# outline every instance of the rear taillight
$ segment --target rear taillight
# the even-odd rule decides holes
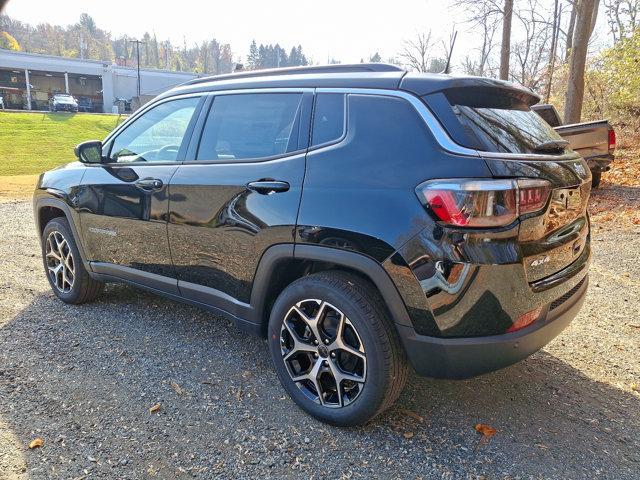
[[[545,206],[549,197],[550,185],[547,181],[527,179],[476,180],[462,179],[434,180],[422,183],[416,189],[419,198],[424,205],[431,210],[438,219],[447,224],[460,227],[485,228],[508,225],[517,219],[520,215],[537,211]]]
[[[615,150],[616,144],[616,135],[615,130],[611,129],[608,132],[608,148],[611,152],[611,150]]]
[[[517,181],[519,204],[519,215],[538,211],[546,205],[551,188],[549,183],[545,181],[537,180],[522,179]]]

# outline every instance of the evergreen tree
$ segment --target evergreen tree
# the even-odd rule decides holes
[[[260,55],[255,39],[251,43],[247,60],[248,68],[252,70],[259,68],[260,62]]]

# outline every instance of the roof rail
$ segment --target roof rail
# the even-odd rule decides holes
[[[369,72],[394,72],[405,71],[404,69],[396,65],[381,63],[361,63],[359,64],[345,64],[323,65],[277,68],[258,70],[239,71],[234,73],[217,75],[197,78],[182,84],[183,85],[190,85],[221,80],[240,78],[286,75],[326,73],[346,73]]]

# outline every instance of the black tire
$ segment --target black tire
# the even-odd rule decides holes
[[[65,217],[57,217],[48,222],[44,229],[42,237],[42,256],[45,273],[54,294],[65,303],[78,304],[89,302],[94,300],[103,292],[104,284],[90,277],[85,268],[68,222]],[[65,281],[60,281],[60,276],[55,276],[49,268],[58,261],[53,257],[48,257],[48,242],[51,235],[52,242],[62,237],[69,249],[62,247],[63,252],[70,256],[73,269],[73,281],[71,286]],[[63,288],[59,287],[59,283],[63,283]]]
[[[602,172],[598,170],[599,171],[592,171],[592,188],[597,188],[599,185],[601,181],[601,176]]]
[[[279,295],[272,309],[268,329],[268,343],[275,369],[284,388],[298,405],[309,414],[329,424],[339,426],[352,426],[366,423],[392,405],[397,399],[405,385],[408,374],[406,355],[380,296],[373,286],[355,275],[339,271],[327,271],[304,277],[293,282]],[[281,331],[285,317],[297,303],[308,299],[317,299],[335,306],[343,313],[361,341],[362,349],[366,354],[364,382],[356,397],[349,403],[343,398],[338,406],[331,407],[319,404],[319,396],[314,401],[297,386],[302,382],[295,383],[283,358],[282,342]],[[317,354],[309,357],[310,362],[316,362]],[[321,356],[332,362],[337,361],[326,357],[326,350]]]

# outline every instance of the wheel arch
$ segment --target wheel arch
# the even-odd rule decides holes
[[[353,273],[373,285],[381,296],[392,320],[396,323],[408,326],[412,325],[405,305],[393,282],[380,263],[360,253],[315,245],[281,244],[270,247],[262,256],[254,278],[250,301],[253,314],[252,323],[256,323],[264,336],[268,324],[271,307],[277,297],[291,282],[308,274],[329,270],[343,270]]]
[[[55,218],[65,218],[69,224],[82,260],[88,272],[91,272],[90,267],[86,259],[82,241],[74,219],[75,218],[71,209],[63,200],[51,197],[38,198],[35,203],[34,209],[36,226],[40,242],[42,242],[42,234],[48,222]]]

